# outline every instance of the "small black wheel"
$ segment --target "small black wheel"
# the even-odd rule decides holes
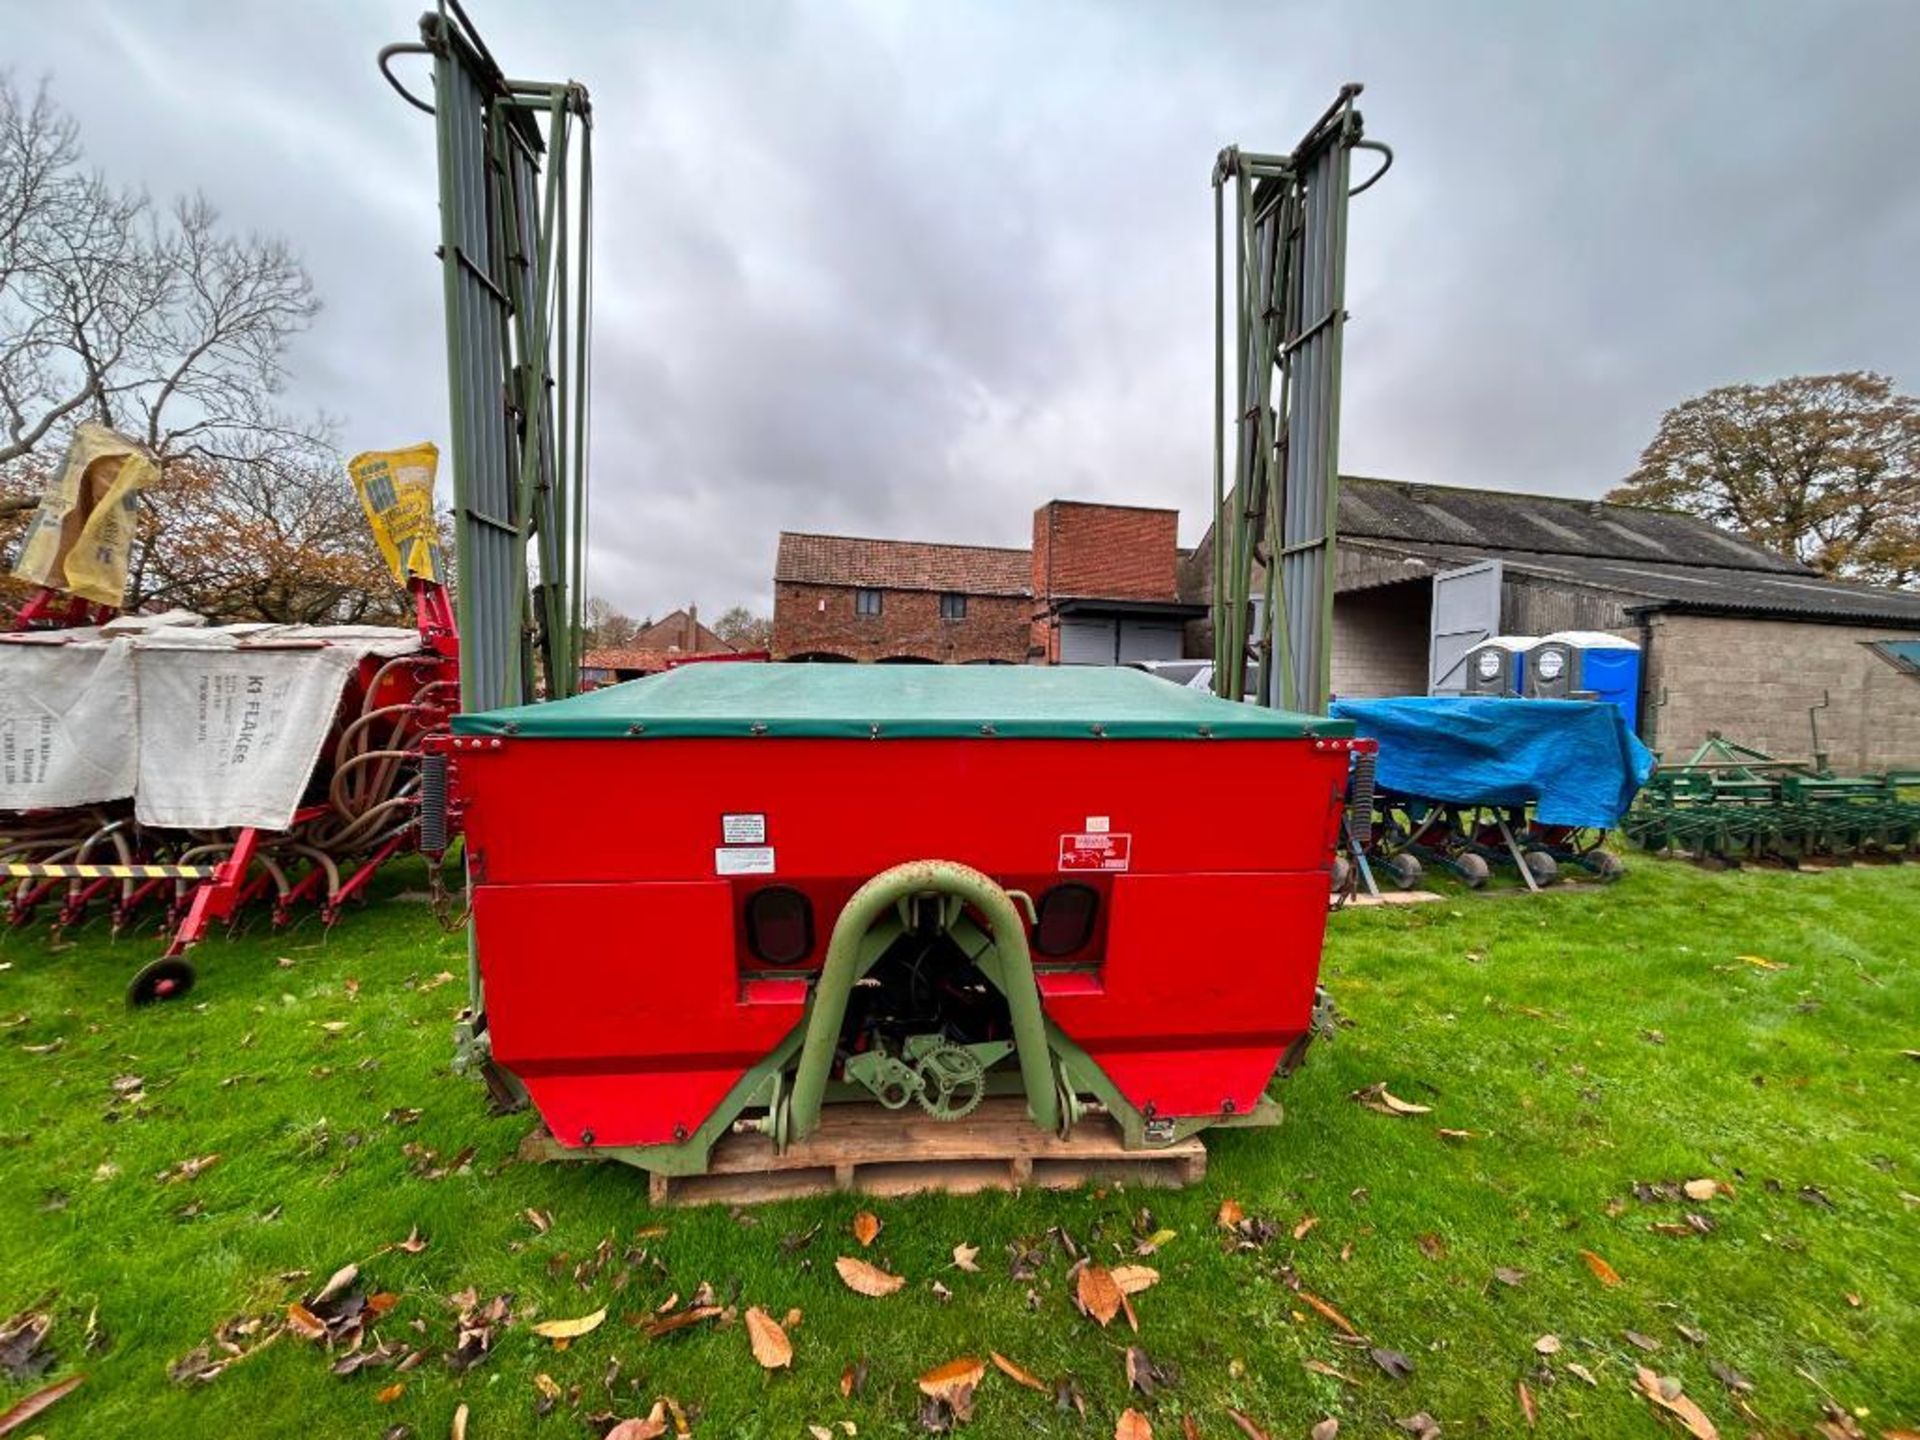
[[[1457,873],[1463,882],[1471,889],[1478,889],[1485,885],[1491,872],[1486,860],[1478,854],[1469,851],[1458,856],[1454,862]]]
[[[1560,877],[1559,867],[1553,856],[1543,851],[1524,851],[1523,861],[1536,884],[1544,887],[1556,883]]]
[[[1585,862],[1590,871],[1601,881],[1610,883],[1621,877],[1625,872],[1625,865],[1618,855],[1610,851],[1596,850],[1587,855]]]
[[[1416,856],[1402,852],[1388,857],[1386,869],[1393,884],[1402,891],[1413,889],[1423,878],[1424,868]]]
[[[1352,863],[1345,855],[1336,855],[1333,859],[1330,876],[1330,894],[1337,895],[1345,893],[1352,880]]]
[[[195,983],[196,973],[192,964],[182,957],[165,957],[143,967],[133,978],[128,988],[127,997],[129,1005],[139,1007],[159,1002],[178,999],[190,991]]]

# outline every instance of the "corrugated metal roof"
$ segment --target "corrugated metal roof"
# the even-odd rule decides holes
[[[1835,622],[1876,623],[1920,630],[1920,592],[1895,591],[1828,580],[1804,570],[1774,571],[1547,553],[1491,547],[1401,543],[1393,541],[1354,540],[1355,544],[1401,553],[1418,553],[1434,570],[1496,558],[1509,569],[1643,599],[1648,608],[1680,612],[1781,617]],[[1408,579],[1431,572],[1409,567]]]
[[[775,581],[869,588],[949,592],[979,595],[1026,596],[1031,592],[1032,562],[1029,550],[785,532],[779,536]]]
[[[1491,549],[1809,575],[1807,568],[1692,515],[1575,499],[1402,482],[1364,477],[1341,477],[1338,527],[1343,538],[1486,547]]]

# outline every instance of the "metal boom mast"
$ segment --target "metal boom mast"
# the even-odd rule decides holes
[[[456,0],[446,0],[420,20],[422,43],[387,46],[380,67],[404,98],[435,117],[450,407],[456,607],[460,632],[462,709],[472,711],[570,695],[577,688],[585,545],[591,288],[591,114],[587,89],[575,81],[537,82],[507,78]],[[415,98],[394,78],[389,63],[396,54],[426,54],[433,60],[434,103]]]
[[[1222,151],[1214,169],[1216,410],[1212,604],[1216,694],[1289,709],[1323,714],[1329,701],[1338,475],[1338,442],[1348,200],[1378,179],[1392,161],[1386,146],[1362,139],[1358,84],[1349,84],[1290,155],[1255,154],[1232,147]],[[1358,190],[1350,190],[1351,151],[1358,147],[1379,151],[1385,162]],[[1235,331],[1227,336],[1227,275],[1234,275]],[[1247,662],[1255,666],[1254,694],[1245,695]],[[1229,433],[1232,437],[1232,478],[1228,484]]]

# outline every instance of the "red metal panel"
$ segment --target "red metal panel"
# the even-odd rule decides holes
[[[1164,1117],[1246,1113],[1257,1101],[1285,1049],[1311,1022],[1327,902],[1327,878],[1320,872],[1286,874],[1203,874],[1117,878],[1100,995],[1053,993],[1045,999],[1048,1015],[1095,1060],[1136,1107]]]
[[[745,996],[734,963],[730,893],[724,882],[482,886],[475,892],[474,917],[495,1058],[525,1082],[554,1136],[564,1144],[628,1145],[668,1142],[698,1126],[745,1071],[764,1056],[801,1018],[805,997],[791,990]]]
[[[856,883],[895,863],[932,856],[960,859],[997,875],[1057,875],[1062,835],[1086,833],[1093,817],[1130,836],[1129,874],[1323,869],[1328,863],[1348,752],[1305,741],[635,739],[631,740],[469,739],[453,751],[469,843],[484,855],[488,882],[712,878],[723,814],[764,814],[781,877],[850,877]],[[1249,825],[1249,793],[1259,795],[1261,813],[1283,818]]]

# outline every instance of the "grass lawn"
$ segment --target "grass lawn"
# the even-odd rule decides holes
[[[587,1436],[589,1414],[645,1415],[656,1396],[677,1396],[701,1436],[799,1437],[847,1419],[865,1436],[920,1434],[915,1376],[957,1356],[997,1351],[1050,1382],[1072,1375],[1085,1395],[1085,1418],[989,1369],[968,1435],[1109,1435],[1129,1402],[1164,1436],[1238,1436],[1229,1406],[1280,1438],[1336,1416],[1343,1435],[1399,1435],[1393,1421],[1426,1411],[1452,1436],[1527,1433],[1518,1386],[1525,1381],[1542,1435],[1681,1434],[1632,1384],[1637,1363],[1676,1380],[1724,1434],[1814,1434],[1827,1400],[1874,1438],[1920,1418],[1920,1063],[1920,876],[1911,868],[1713,875],[1639,858],[1621,885],[1537,899],[1459,896],[1437,905],[1345,913],[1333,921],[1326,977],[1352,1025],[1285,1087],[1286,1126],[1218,1137],[1207,1184],[1191,1191],[933,1198],[873,1204],[885,1228],[866,1252],[849,1235],[854,1199],[649,1214],[643,1177],[617,1168],[515,1164],[528,1117],[488,1117],[478,1085],[448,1073],[450,1024],[462,999],[464,946],[406,900],[355,914],[333,932],[209,941],[189,1001],[129,1014],[121,988],[151,943],[83,934],[55,954],[36,933],[6,937],[0,996],[0,1317],[37,1306],[51,1313],[52,1366],[36,1380],[0,1381],[0,1409],[51,1380],[84,1371],[84,1385],[18,1432],[48,1436],[445,1436],[464,1401],[472,1436]],[[321,1348],[287,1333],[207,1382],[172,1382],[168,1368],[237,1316],[268,1316],[248,1346],[348,1261],[360,1263],[362,1288],[399,1297],[371,1336],[435,1352],[415,1369],[335,1376]],[[1048,1229],[1113,1264],[1156,1229],[1176,1232],[1149,1260],[1162,1279],[1134,1298],[1141,1334],[1099,1328],[1071,1305],[1070,1259]],[[711,1323],[649,1341],[632,1321],[707,1281],[722,1304],[799,1312],[791,1371],[762,1372],[741,1323]],[[470,1371],[451,1370],[457,1291],[511,1295],[514,1318]],[[832,1261],[852,1253],[909,1277],[899,1294],[868,1300],[842,1287]],[[1152,1398],[1128,1397],[1124,1355],[1131,1342],[1180,1374]],[[1304,1290],[1413,1367],[1396,1379],[1301,1297]],[[1264,1246],[1235,1246],[1214,1223],[1226,1199],[1278,1228]],[[607,1323],[560,1351],[530,1324],[605,1308]],[[1707,1200],[1636,1198],[1635,1185],[1710,1178],[1733,1191]],[[1431,1114],[1383,1115],[1348,1098],[1376,1081]],[[1012,1277],[1009,1246],[1043,1250],[1035,1279]],[[866,1389],[843,1400],[842,1369],[865,1356]],[[159,1179],[180,1161],[219,1155],[192,1179]],[[978,1274],[953,1266],[961,1242],[980,1247]],[[1619,1279],[1604,1285],[1581,1252],[1601,1257]],[[430,1176],[473,1145],[470,1166]],[[543,1374],[561,1397],[540,1414]]]

